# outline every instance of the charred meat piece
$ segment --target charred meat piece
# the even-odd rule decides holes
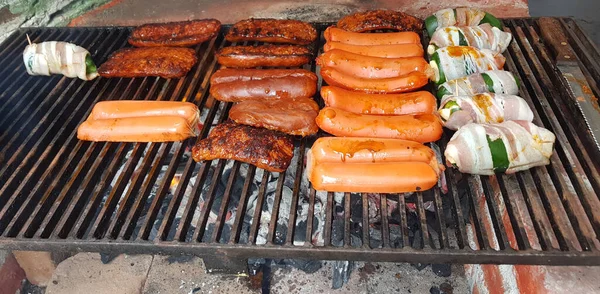
[[[269,67],[291,67],[300,66],[309,63],[312,58],[312,54],[307,47],[294,45],[264,45],[260,46],[238,46],[226,47],[219,50],[216,56],[218,61],[222,66],[242,68],[248,68],[264,66]]]
[[[216,36],[220,29],[221,25],[220,21],[213,19],[206,19],[202,20],[197,20],[177,22],[145,24],[134,29],[128,41],[131,45],[139,47],[157,47],[166,46],[187,47],[196,45],[208,40]]]
[[[337,23],[337,27],[346,31],[359,32],[378,30],[414,31],[420,33],[423,28],[423,22],[421,19],[405,13],[391,10],[373,10],[369,11],[355,13],[341,18]]]
[[[196,54],[194,50],[187,48],[165,47],[148,47],[144,48],[127,48],[121,49],[111,55],[107,61],[98,68],[98,73],[103,77],[135,77],[156,76],[166,78],[179,78],[185,76],[197,61]]]
[[[232,159],[248,163],[272,172],[282,172],[287,169],[293,157],[293,151],[294,145],[291,137],[282,133],[270,130],[244,125],[237,124],[231,121],[228,121],[218,125],[214,128],[206,139],[201,140],[193,147],[192,152],[193,159],[198,162],[206,160],[221,159]]]
[[[294,20],[262,19],[248,19],[240,21],[233,25],[226,36],[226,40],[232,42],[257,41],[275,43],[284,43],[302,45],[307,45],[315,41],[317,37],[317,31],[313,26],[305,22]]]
[[[249,100],[261,100],[259,101],[286,99],[291,99],[311,97],[315,94],[317,85],[317,78],[315,74],[309,71],[301,69],[220,69],[211,76],[211,82],[210,93],[218,100],[228,102],[239,102]]]
[[[315,120],[318,114],[319,108],[316,102],[311,98],[301,98],[293,100],[283,100],[261,101],[253,100],[245,101],[235,104],[231,109],[228,117],[237,123],[270,129],[280,131],[288,134],[304,136],[315,134],[318,130]]]

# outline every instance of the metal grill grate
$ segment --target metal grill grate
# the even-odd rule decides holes
[[[93,105],[100,100],[190,100],[201,107],[205,125],[200,137],[206,137],[211,126],[224,121],[231,105],[212,100],[208,95],[209,77],[217,68],[214,51],[229,44],[222,35],[197,47],[199,62],[185,79],[136,78],[132,79],[98,79],[88,82],[56,76],[48,77],[28,77],[22,63],[22,51],[27,44],[25,33],[35,42],[60,39],[87,47],[100,65],[113,50],[126,46],[130,28],[46,28],[24,29],[12,35],[0,47],[0,248],[31,250],[73,250],[114,252],[220,255],[235,259],[244,259],[249,257],[455,263],[579,264],[600,265],[600,154],[592,146],[583,121],[577,117],[543,43],[533,19],[505,20],[506,28],[515,38],[506,54],[506,67],[523,81],[520,93],[535,111],[535,123],[553,131],[557,135],[556,150],[550,165],[515,174],[486,177],[463,175],[450,169],[445,172],[449,193],[445,195],[438,189],[408,196],[317,192],[309,188],[304,172],[304,156],[314,139],[297,139],[294,161],[285,174],[270,173],[243,163],[223,160],[195,164],[190,155],[193,139],[180,143],[93,143],[76,140],[76,128],[88,115]],[[573,21],[563,18],[566,30],[595,94],[600,94],[600,53]],[[450,135],[447,131],[439,144],[443,149]],[[321,33],[328,24],[315,24]],[[304,67],[315,71],[315,63]],[[316,54],[324,41],[321,36]]]

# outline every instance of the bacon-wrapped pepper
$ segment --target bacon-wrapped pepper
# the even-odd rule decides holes
[[[520,82],[513,74],[507,71],[497,70],[480,73],[472,74],[468,76],[457,79],[451,80],[439,86],[436,96],[440,99],[447,95],[466,95],[470,96],[481,93],[490,93],[514,95],[518,94]]]
[[[433,34],[428,47],[428,54],[432,54],[439,48],[450,46],[470,46],[479,49],[488,49],[492,51],[501,53],[506,50],[512,38],[512,34],[503,31],[486,23],[481,25],[472,27],[464,26],[459,27],[455,26],[446,27],[438,30]]]
[[[501,54],[485,49],[480,50],[473,47],[465,46],[448,46],[450,47],[441,48],[437,50],[431,55],[430,64],[433,70],[434,74],[431,78],[438,85],[450,80],[457,79],[475,73],[486,72],[484,71],[502,69],[505,62],[505,57]]]
[[[425,19],[425,25],[430,37],[433,36],[434,32],[439,28],[451,26],[475,26],[486,23],[490,24],[492,26],[502,29],[502,25],[501,21],[491,14],[476,8],[460,7],[454,9],[450,8],[440,10]]]
[[[483,93],[472,96],[446,96],[442,101],[438,111],[445,127],[452,130],[456,130],[463,126],[473,122],[478,123],[500,123],[505,121],[514,120],[533,121],[533,113],[529,106],[523,98],[513,95],[508,95],[488,93]]]
[[[549,159],[553,152],[553,145],[555,141],[555,135],[548,130],[537,126],[530,122],[524,121],[507,121],[500,124],[469,124],[459,129],[452,137],[445,150],[445,155],[448,166],[452,166],[458,168],[460,172],[465,173],[483,175],[492,175],[496,172],[509,174],[535,167],[549,164]]]
[[[43,75],[48,76],[52,74],[62,74],[67,77],[73,78],[78,77],[83,80],[91,80],[98,76],[97,69],[88,50],[76,45],[70,43],[57,41],[50,41],[37,44],[29,44],[25,49],[23,55],[24,64],[29,75]]]

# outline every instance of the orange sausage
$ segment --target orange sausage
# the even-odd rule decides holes
[[[335,137],[323,137],[316,140],[309,152],[308,158],[307,162],[316,163],[345,163],[349,164],[360,163],[379,163],[402,162],[423,162],[429,164],[438,174],[444,167],[437,160],[434,151],[430,148],[420,143],[412,141],[398,139]]]
[[[352,91],[332,86],[323,86],[321,89],[321,94],[326,106],[332,107],[355,113],[371,114],[394,115],[434,113],[437,109],[437,103],[436,99],[430,92],[422,91],[400,94],[370,94]]]
[[[356,164],[334,163],[318,163],[310,168],[309,179],[312,184],[314,189],[336,192],[391,193],[401,193],[427,190],[433,187],[437,183],[438,177],[436,173],[428,164],[421,162],[395,162],[393,163],[360,163]]]
[[[432,114],[410,115],[388,116],[361,114],[356,114],[339,109],[329,107],[325,107],[319,113],[316,119],[317,125],[323,130],[335,136],[346,137],[360,137],[389,138],[409,140],[424,143],[436,141],[440,139],[443,131],[439,118]]]
[[[381,45],[404,44],[420,44],[420,36],[414,32],[404,32],[382,33],[360,33],[352,32],[333,27],[329,27],[324,31],[324,36],[327,42],[338,42],[346,44],[361,45]]]
[[[387,58],[366,56],[345,51],[338,49],[334,49],[323,54],[317,58],[317,64],[323,67],[328,67],[339,70],[341,72],[363,78],[389,78],[402,76],[416,71],[426,73],[426,71],[432,71],[427,61],[422,57]]]
[[[383,45],[358,45],[346,44],[339,42],[327,42],[324,46],[324,51],[327,52],[331,50],[337,49],[362,55],[377,57],[391,58],[414,57],[424,57],[424,50],[422,44],[405,44]]]
[[[190,125],[185,118],[174,116],[159,116],[155,117],[138,117],[96,120],[91,119],[84,122],[80,125],[77,131],[77,138],[86,141],[130,142],[159,142],[182,141],[190,137],[194,137],[198,135],[199,131],[196,126]]]
[[[370,79],[362,78],[347,74],[333,68],[326,67],[322,67],[320,72],[322,77],[329,85],[336,86],[351,90],[360,91],[368,93],[379,93],[383,94],[388,93],[398,93],[414,91],[424,86],[428,83],[428,77],[426,74],[419,72],[413,72],[403,76],[390,78],[376,79]]]
[[[135,117],[176,116],[184,118],[191,124],[197,123],[199,120],[199,111],[196,105],[189,102],[167,101],[141,101],[123,100],[121,101],[103,101],[95,104],[88,119],[98,120],[101,119],[111,119],[131,117]]]

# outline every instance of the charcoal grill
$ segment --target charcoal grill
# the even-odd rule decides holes
[[[210,126],[225,121],[230,105],[213,101],[208,94],[210,76],[218,67],[214,58],[215,50],[231,44],[223,39],[226,26],[218,37],[196,47],[200,61],[184,79],[137,78],[131,79],[98,79],[88,82],[56,76],[48,77],[28,77],[22,63],[22,52],[27,43],[26,34],[35,42],[46,40],[64,40],[87,47],[100,65],[112,51],[126,46],[131,28],[24,28],[10,36],[0,47],[0,248],[24,250],[65,250],[137,253],[193,254],[204,257],[212,266],[229,270],[243,270],[247,258],[270,258],[385,261],[423,263],[466,263],[584,265],[600,265],[600,156],[575,109],[553,64],[550,53],[543,43],[534,18],[503,20],[515,39],[506,53],[507,66],[522,82],[521,93],[535,112],[535,123],[553,131],[557,136],[556,149],[550,165],[515,174],[484,177],[463,175],[451,169],[445,171],[449,192],[445,195],[439,188],[409,196],[395,194],[367,195],[318,192],[303,185],[304,156],[314,139],[297,139],[293,163],[286,173],[273,174],[242,163],[223,160],[195,163],[189,155],[194,139],[179,143],[97,143],[77,141],[76,129],[97,101],[123,99],[192,101],[204,109],[205,124],[200,137],[207,137]],[[600,94],[600,53],[572,19],[560,19],[595,94]],[[266,240],[259,242],[259,230],[267,228]],[[442,151],[450,136],[447,132],[439,143]],[[318,23],[316,27],[320,33],[330,24]],[[290,201],[287,212],[281,204],[286,197]],[[322,34],[315,55],[324,41]],[[409,225],[411,217],[417,219],[416,224]],[[415,241],[415,231],[420,235],[420,242]],[[257,193],[256,198],[249,200],[250,193]],[[304,67],[315,71],[316,64]],[[230,206],[237,212],[232,216]]]

